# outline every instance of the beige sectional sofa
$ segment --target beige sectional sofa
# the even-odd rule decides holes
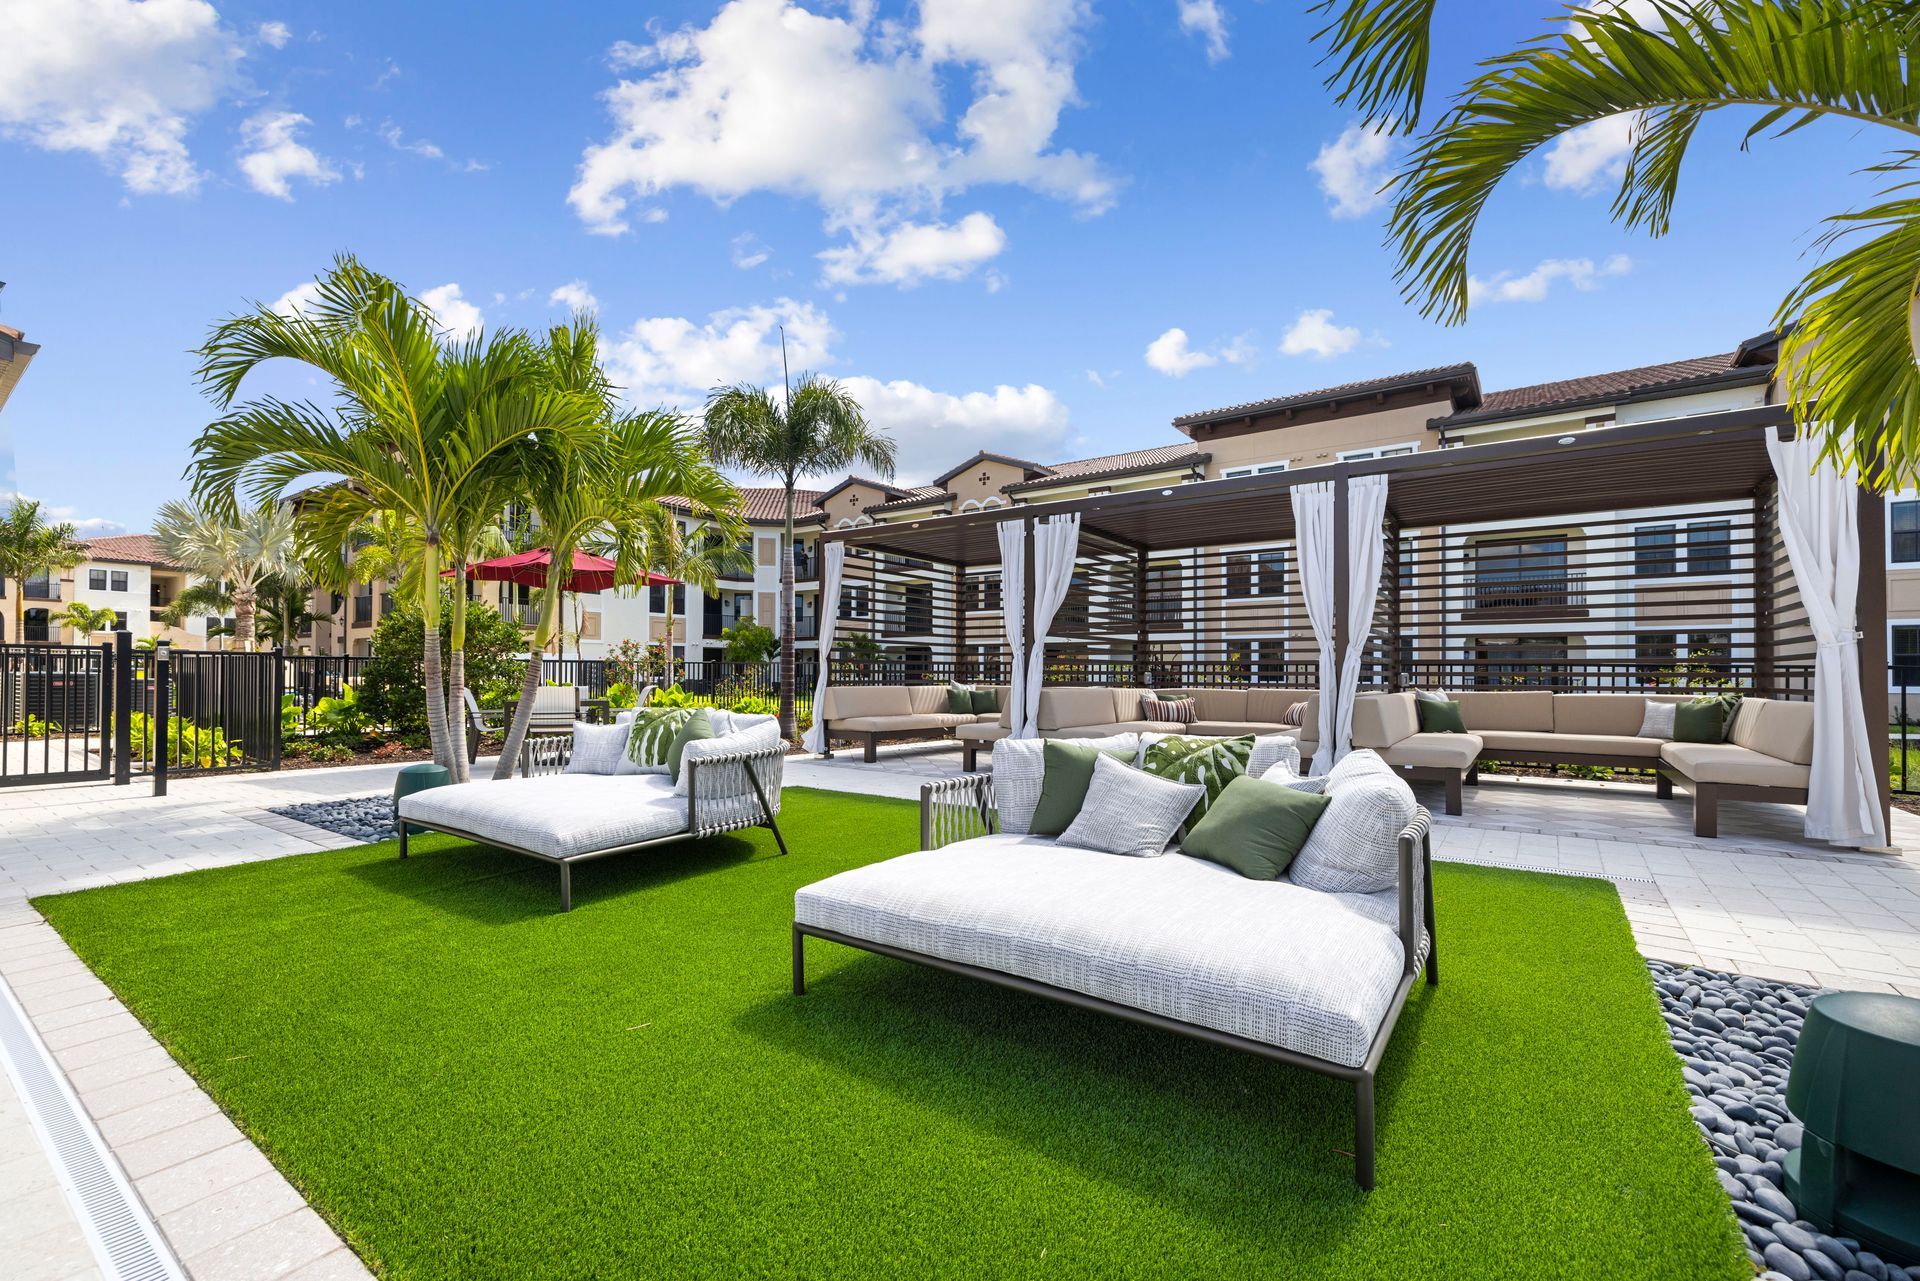
[[[1140,699],[1156,691],[1108,686],[1046,686],[1041,692],[1038,714],[1039,737],[1102,737],[1135,732],[1182,733],[1210,736],[1286,733],[1299,735],[1300,729],[1282,723],[1289,706],[1303,702],[1309,703],[1309,716],[1317,705],[1316,691],[1267,687],[1157,691],[1165,699],[1194,698],[1197,720],[1190,724],[1146,720],[1140,711]],[[1008,702],[1003,695],[999,721],[963,726],[955,730],[963,745],[963,766],[968,773],[976,769],[978,752],[1009,732]],[[1311,738],[1302,744],[1302,759],[1311,754]]]
[[[875,762],[878,739],[946,738],[962,728],[979,725],[994,726],[997,718],[991,713],[962,715],[948,711],[948,686],[943,684],[872,686],[829,686],[814,715],[821,722],[828,759],[835,741],[863,744],[865,762]],[[1003,710],[1008,700],[1007,687],[996,687]]]
[[[1414,694],[1363,694],[1355,701],[1353,746],[1372,748],[1407,777],[1444,783],[1447,814],[1460,814],[1462,784],[1474,782],[1479,759],[1538,765],[1583,765],[1657,770],[1660,795],[1669,796],[1675,781],[1694,794],[1696,834],[1715,836],[1720,799],[1804,803],[1810,770],[1813,715],[1811,703],[1749,698],[1739,703],[1729,741],[1712,745],[1638,737],[1648,701],[1681,702],[1694,694],[1561,694],[1546,690],[1463,691],[1451,695],[1460,705],[1466,734],[1420,733]]]

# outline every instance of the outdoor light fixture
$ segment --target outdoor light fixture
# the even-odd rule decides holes
[[[1170,496],[1174,492],[1170,489],[1162,489],[1160,492],[1161,496]]]
[[[1563,436],[1558,438],[1556,443],[1560,445],[1570,445],[1574,443],[1576,438],[1573,435]]]

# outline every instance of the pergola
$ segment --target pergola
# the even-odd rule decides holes
[[[1631,425],[827,532],[822,544],[844,548],[836,632],[909,657],[874,665],[833,661],[835,683],[858,683],[886,673],[933,678],[999,678],[1009,653],[1044,654],[1043,683],[1272,684],[1360,688],[1543,685],[1564,690],[1727,687],[1763,697],[1812,697],[1817,628],[1789,562],[1780,484],[1768,444],[1795,434],[1786,406],[1760,407]],[[1882,497],[1863,487],[1847,494],[1852,536],[1866,553],[1858,578],[1856,672],[1872,743],[1885,740],[1886,599],[1878,554],[1885,524]],[[1037,543],[1060,518],[1077,518],[1071,584],[1055,611],[1046,611]],[[1356,549],[1350,514],[1385,482],[1382,528],[1373,548]],[[1304,494],[1331,495],[1331,537],[1301,538],[1295,515]],[[1314,556],[1331,566],[1331,602],[1313,628],[1308,588]],[[1016,582],[1003,583],[1003,549],[1023,546]],[[1381,556],[1377,582],[1357,562],[1368,550]],[[1353,594],[1372,585],[1371,612],[1353,609]],[[1889,781],[1876,769],[1883,813]]]

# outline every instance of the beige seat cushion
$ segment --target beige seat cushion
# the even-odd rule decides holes
[[[971,718],[950,714],[908,714],[904,715],[851,717],[831,720],[831,727],[834,731],[863,732],[914,732],[938,729],[947,729],[973,724]]]
[[[1107,687],[1053,686],[1041,689],[1038,713],[1038,728],[1043,731],[1113,723],[1121,718],[1116,715],[1114,691]]]
[[[1554,693],[1544,691],[1463,691],[1457,694],[1466,728],[1477,733],[1486,730],[1514,730],[1551,732],[1554,728]]]
[[[1152,727],[1156,732],[1207,736],[1225,736],[1291,734],[1296,732],[1295,728],[1275,722],[1197,720],[1191,724],[1183,725],[1165,722],[1153,722]]]
[[[1114,719],[1120,721],[1133,721],[1143,719],[1140,709],[1140,699],[1150,691],[1133,688],[1115,688],[1110,691],[1113,699]]]
[[[1762,699],[1743,699],[1736,713],[1730,739],[1731,743],[1799,765],[1811,765],[1813,746],[1813,706],[1812,702]]]
[[[1133,722],[1112,723],[1070,726],[1058,729],[1040,729],[1037,736],[1048,739],[1065,739],[1107,737],[1124,734],[1142,732],[1143,728],[1164,729],[1163,723]]]
[[[1314,694],[1312,690],[1255,686],[1248,691],[1246,718],[1250,722],[1284,723],[1286,711],[1293,705],[1304,702]]]
[[[1811,771],[1808,765],[1780,759],[1733,743],[1714,744],[1669,742],[1662,746],[1661,760],[1695,782],[1798,789],[1806,789]]]
[[[1356,697],[1352,718],[1351,740],[1354,747],[1380,749],[1389,747],[1420,732],[1414,695],[1408,692],[1385,694],[1363,694]]]
[[[955,732],[956,737],[963,740],[978,742],[994,741],[1006,736],[1010,732],[1008,728],[999,724],[991,718],[957,726]]]
[[[1244,689],[1202,689],[1194,691],[1197,719],[1202,721],[1221,722],[1244,722],[1248,720],[1248,691]]]
[[[1553,696],[1553,728],[1556,733],[1625,736],[1636,735],[1645,717],[1646,697],[1636,694],[1571,694]]]
[[[910,711],[915,714],[944,714],[949,712],[948,687],[944,684],[925,684],[906,687],[910,703]]]
[[[837,723],[845,719],[884,716],[905,716],[914,713],[906,686],[829,686],[820,713],[822,719]]]
[[[1464,769],[1471,767],[1482,750],[1481,738],[1473,734],[1421,732],[1400,740],[1390,747],[1380,750],[1379,754],[1387,763],[1396,767],[1428,767]]]

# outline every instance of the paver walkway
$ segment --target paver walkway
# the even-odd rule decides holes
[[[33,895],[349,845],[354,841],[265,812],[290,803],[387,793],[397,764],[175,780],[168,798],[152,798],[147,786],[80,785],[0,792],[0,979],[13,987],[195,1281],[365,1278],[360,1262],[23,900]],[[1469,793],[1463,818],[1436,817],[1435,852],[1440,859],[1605,877],[1617,883],[1643,954],[1825,986],[1920,993],[1920,817],[1896,811],[1891,852],[1841,851],[1800,837],[1801,811],[1787,806],[1724,806],[1720,839],[1694,838],[1687,800],[1659,801],[1645,785],[1487,779]],[[7,1210],[39,1204],[52,1173],[44,1158],[19,1142],[0,1093],[0,1260],[24,1260],[25,1276],[84,1276],[56,1222]],[[939,745],[882,749],[881,760],[794,758],[788,762],[787,784],[913,798],[925,781],[958,773],[958,752]],[[1421,799],[1438,810],[1437,790]]]

